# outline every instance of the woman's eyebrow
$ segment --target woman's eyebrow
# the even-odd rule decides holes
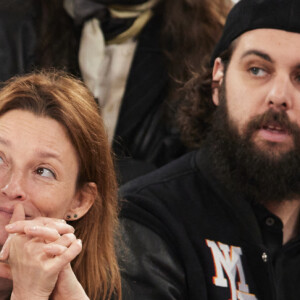
[[[36,149],[35,151],[36,155],[40,158],[53,158],[59,161],[60,162],[62,162],[61,158],[58,152],[50,150]]]

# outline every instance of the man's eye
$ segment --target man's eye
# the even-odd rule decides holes
[[[250,73],[258,77],[262,77],[266,75],[266,71],[264,69],[257,67],[251,67],[249,70]]]
[[[47,168],[42,167],[38,167],[40,168],[37,168],[36,173],[41,176],[49,178],[54,178],[55,180],[56,176],[55,173],[51,170]]]
[[[4,162],[3,158],[0,156],[0,164],[3,164]]]
[[[300,74],[298,74],[295,76],[295,80],[298,82],[296,83],[300,83]],[[1,163],[1,162],[0,161],[0,163]]]

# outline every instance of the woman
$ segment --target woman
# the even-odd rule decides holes
[[[11,79],[0,91],[0,245],[5,244],[1,253],[0,280],[0,299],[87,299],[120,299],[120,278],[114,248],[114,239],[117,223],[116,183],[112,160],[103,124],[93,97],[79,81],[69,77],[63,73],[47,72]]]

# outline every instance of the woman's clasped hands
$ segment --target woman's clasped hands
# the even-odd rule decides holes
[[[81,240],[76,239],[73,227],[69,225],[63,220],[44,217],[39,217],[32,220],[25,220],[25,213],[22,204],[16,204],[10,223],[5,228],[9,235],[2,249],[0,256],[0,276],[8,278],[13,281],[13,287],[11,299],[75,299],[88,299],[72,270],[70,263],[82,250]]]

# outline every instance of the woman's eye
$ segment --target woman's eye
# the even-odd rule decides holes
[[[37,168],[36,173],[41,176],[49,178],[54,178],[55,180],[56,176],[54,172],[47,168],[42,167],[38,167],[40,168]]]
[[[6,166],[7,162],[8,161],[6,161],[4,156],[0,156],[0,166]]]
[[[251,67],[249,70],[249,72],[255,76],[260,77],[262,77],[266,75],[267,73],[264,69],[257,67]]]

